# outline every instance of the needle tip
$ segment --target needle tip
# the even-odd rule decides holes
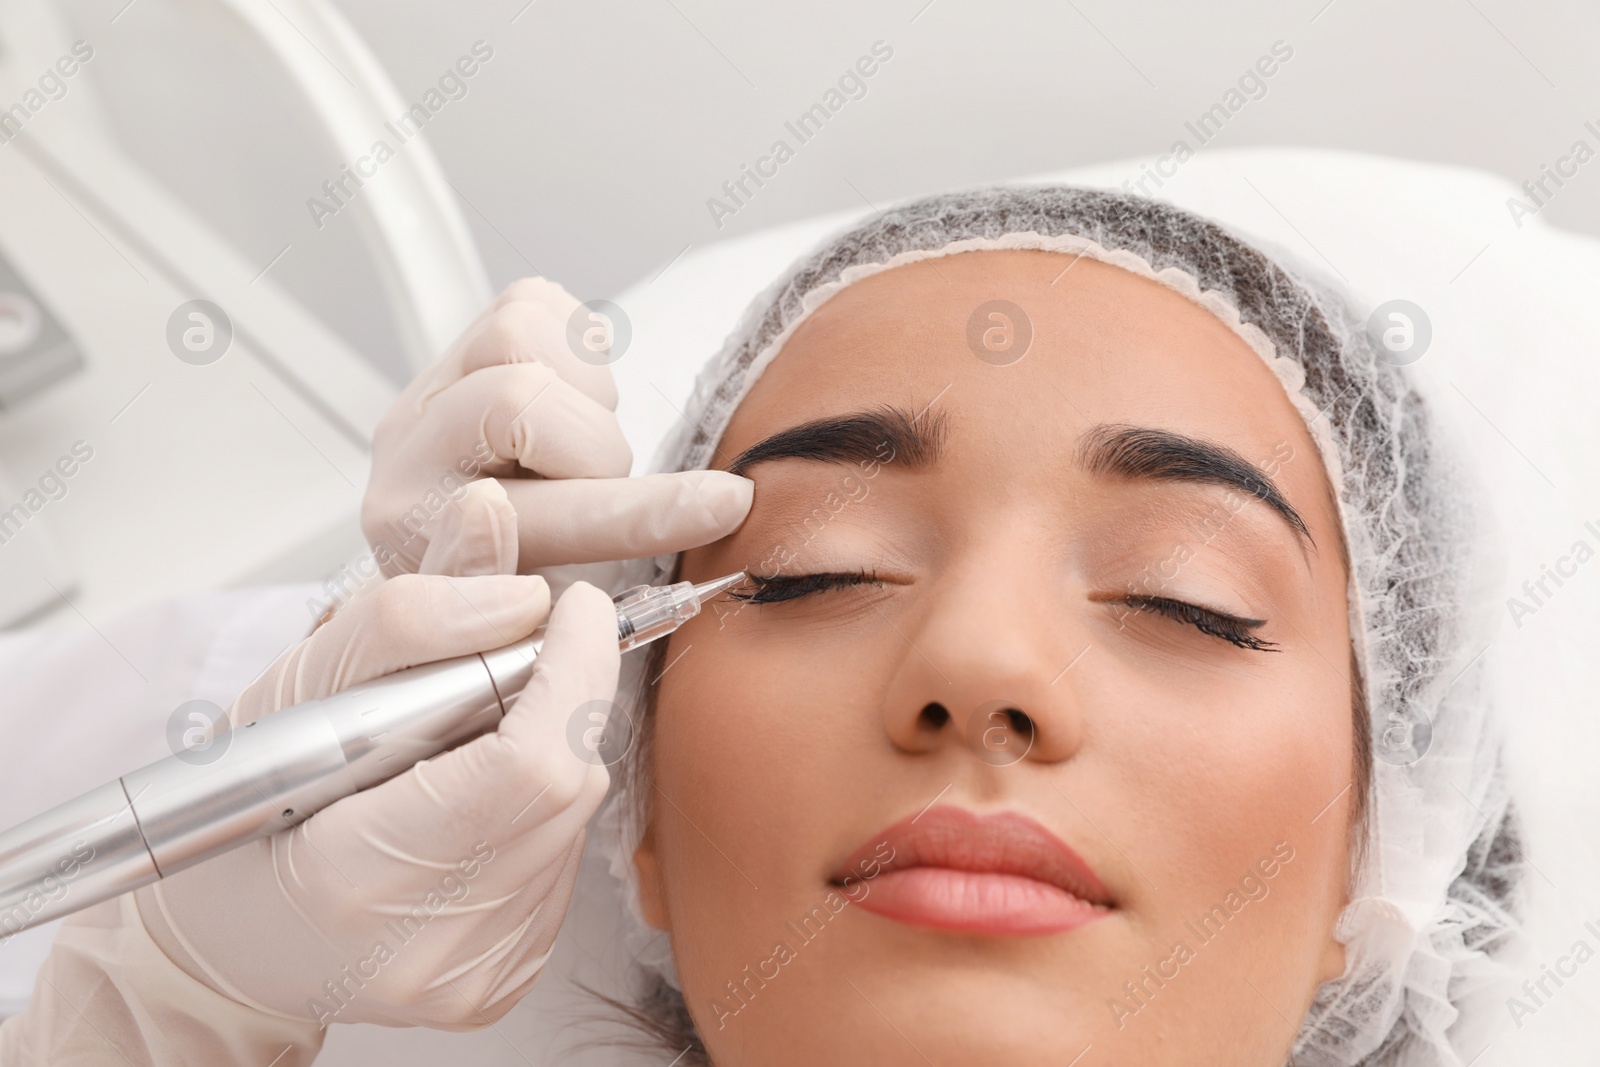
[[[720,578],[701,583],[695,584],[695,593],[699,602],[703,604],[712,598],[742,581],[746,577],[745,572],[741,571]]]

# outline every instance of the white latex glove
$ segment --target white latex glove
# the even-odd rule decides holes
[[[628,478],[633,458],[614,413],[618,394],[608,365],[581,360],[568,340],[567,326],[580,304],[557,283],[533,277],[510,285],[440,361],[411,383],[381,421],[374,436],[371,476],[362,509],[362,527],[386,576],[417,570],[446,504],[465,479],[500,477],[517,517],[520,570],[556,580],[552,567],[649,557],[709,543],[733,531],[749,511],[753,482],[725,472],[701,471]],[[603,585],[606,571],[591,570],[580,575]]]
[[[614,697],[619,665],[613,604],[603,592],[580,582],[569,589],[550,614],[546,642],[532,681],[495,732],[416,766],[387,783],[335,803],[292,831],[248,845],[137,892],[139,910],[154,939],[181,968],[233,1001],[315,1023],[360,1021],[468,1030],[495,1022],[531,988],[554,942],[575,882],[587,822],[606,792],[610,774],[603,764],[580,759],[569,745],[567,727],[573,713]],[[466,578],[402,575],[358,598],[281,659],[239,698],[229,715],[237,724],[411,665],[500,646],[525,637],[547,616],[548,590],[543,578],[491,574]],[[486,481],[465,495],[428,562],[442,569],[466,568],[464,556],[490,568],[515,564],[509,505],[495,483]]]
[[[0,1063],[7,1067],[83,1067],[111,1063],[140,1067],[303,1067],[316,1058],[328,1022],[368,1021],[469,1030],[496,1021],[531,987],[549,953],[572,892],[588,819],[606,791],[609,771],[572,753],[565,728],[571,711],[614,696],[618,666],[614,608],[598,589],[575,584],[556,606],[534,679],[497,731],[326,809],[295,829],[255,843],[69,918],[57,938],[28,1010],[0,1026]],[[472,485],[451,508],[421,564],[427,569],[484,575],[464,578],[402,575],[357,600],[276,662],[229,710],[237,724],[409,665],[502,645],[528,635],[548,614],[548,590],[542,578],[513,576],[516,557],[514,513],[497,482]]]
[[[69,918],[56,935],[26,1011],[0,1023],[0,1066],[16,1067],[306,1067],[314,1060],[326,1032],[315,1024],[254,1009],[215,992],[177,967],[149,936],[130,894],[94,906]]]

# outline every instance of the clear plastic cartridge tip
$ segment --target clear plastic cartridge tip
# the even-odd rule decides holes
[[[746,574],[742,571],[703,583],[682,582],[666,586],[636,586],[623,591],[614,598],[618,613],[619,645],[624,652],[669,634],[698,613],[703,604],[743,580]]]

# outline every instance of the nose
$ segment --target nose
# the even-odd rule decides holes
[[[982,761],[1002,767],[1028,760],[1050,764],[1071,758],[1082,745],[1085,718],[1075,674],[1089,642],[1080,623],[1074,621],[1059,590],[1044,588],[1024,574],[1009,580],[987,568],[945,571],[924,589],[913,625],[901,627],[908,645],[887,691],[883,710],[887,734],[899,749],[920,754],[960,745]]]

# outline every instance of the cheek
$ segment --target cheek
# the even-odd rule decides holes
[[[1295,857],[1267,882],[1269,906],[1251,908],[1262,933],[1315,947],[1327,938],[1326,925],[1340,904],[1349,860],[1346,832],[1350,810],[1353,730],[1348,683],[1335,675],[1315,652],[1305,651],[1299,661],[1274,663],[1271,675],[1191,687],[1182,694],[1151,684],[1149,676],[1103,679],[1105,707],[1121,706],[1123,713],[1095,715],[1093,743],[1105,796],[1122,798],[1128,807],[1104,813],[1107,836],[1119,825],[1129,844],[1116,843],[1147,876],[1131,884],[1130,905],[1158,944],[1233,891],[1277,851],[1292,850]]]
[[[848,823],[851,794],[882,780],[883,729],[871,695],[883,691],[874,679],[891,657],[878,636],[844,635],[787,640],[769,625],[760,636],[749,632],[748,619],[730,620],[719,631],[717,620],[701,616],[673,635],[657,699],[651,760],[658,793],[653,797],[658,857],[665,882],[675,946],[688,957],[679,961],[686,983],[695,970],[719,974],[758,948],[766,948],[787,917],[806,912],[829,889],[827,863],[839,844],[831,836]]]

